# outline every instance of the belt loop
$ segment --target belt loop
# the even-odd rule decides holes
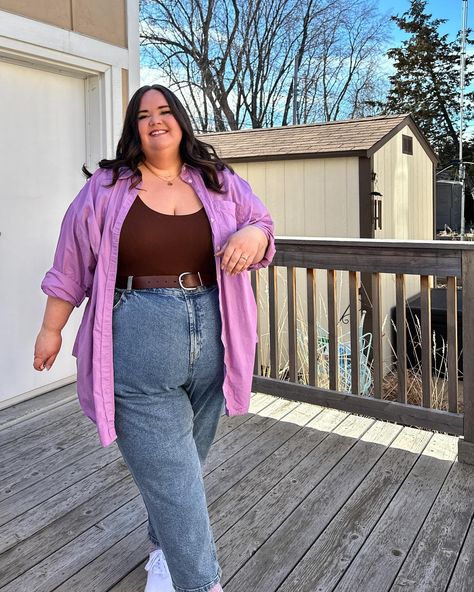
[[[127,291],[128,291],[132,290],[133,278],[135,276],[128,276],[127,279]]]

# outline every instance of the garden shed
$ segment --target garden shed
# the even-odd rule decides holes
[[[276,234],[281,236],[418,240],[432,240],[435,235],[434,204],[437,157],[410,114],[399,114],[332,122],[205,134],[200,137],[215,147],[219,155],[231,164],[236,172],[248,180],[255,192],[266,204],[274,217]],[[383,314],[388,318],[395,301],[395,284],[393,276],[381,277]],[[362,275],[361,306],[365,313],[365,329],[370,331],[372,299],[370,275]],[[348,302],[347,285],[340,284],[339,318],[343,318]],[[419,279],[407,278],[407,296],[419,292]],[[384,358],[390,364],[389,321],[384,346]],[[301,269],[298,294],[305,309],[304,277]],[[317,281],[322,294],[326,292],[325,275]]]
[[[124,108],[130,95],[139,85],[138,0],[36,0],[0,0],[0,138],[2,189],[0,205],[1,276],[8,281],[8,287],[0,293],[0,332],[4,337],[0,346],[0,408],[47,391],[75,380],[75,361],[70,354],[81,311],[74,311],[70,322],[64,331],[62,352],[50,372],[37,373],[32,367],[34,342],[41,323],[46,298],[40,288],[42,277],[51,264],[62,218],[69,204],[85,181],[81,168],[84,163],[93,169],[100,158],[113,155],[122,125]]]
[[[437,157],[409,113],[323,123],[205,134],[202,138],[212,144],[221,156],[231,164],[239,174],[246,178],[273,214],[277,235],[288,235],[351,238],[430,239],[434,238],[434,188]]]

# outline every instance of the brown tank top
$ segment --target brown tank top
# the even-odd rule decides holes
[[[157,212],[149,207],[137,196],[122,225],[119,243],[117,276],[166,275],[178,275],[184,271],[199,272],[216,278],[215,262],[211,229],[204,207],[194,213],[185,215],[170,215]]]

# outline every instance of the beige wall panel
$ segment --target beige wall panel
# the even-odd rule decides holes
[[[320,237],[325,235],[326,203],[324,197],[325,159],[309,159],[305,161],[303,185],[304,186],[305,206],[305,216],[303,222],[303,236]]]
[[[382,200],[383,206],[383,229],[376,232],[376,238],[417,239],[433,239],[433,198],[432,165],[431,161],[408,127],[405,127],[374,155],[374,171],[378,174],[374,189],[383,194]],[[413,137],[413,155],[402,154],[402,135],[408,135]]]
[[[259,163],[248,163],[247,166],[246,179],[252,187],[253,191],[266,205],[265,201],[266,187],[266,171],[265,167],[260,166]]]
[[[49,0],[0,0],[0,10],[5,10],[23,16],[46,23],[57,26],[62,28],[71,30],[72,26],[72,21],[71,0],[56,0],[53,2]]]
[[[333,158],[325,160],[324,192],[325,208],[325,231],[324,235],[328,237],[347,237],[346,233],[348,226],[347,218],[349,213],[346,210],[347,198],[346,194],[347,190],[347,158]]]
[[[346,174],[346,203],[345,232],[345,236],[351,238],[356,238],[360,237],[359,213],[359,160],[356,158],[345,158]]]
[[[329,159],[309,159],[244,163],[233,164],[236,172],[248,180],[255,192],[269,208],[275,223],[276,234],[321,237],[358,237],[359,227],[359,211],[358,158],[331,158]]]
[[[121,47],[127,47],[127,39],[126,24],[127,20],[125,0],[72,0],[72,16],[73,30],[78,33],[84,34]]]
[[[122,98],[123,114],[124,118],[128,104],[129,100],[129,74],[127,69],[121,69],[122,77]]]
[[[289,160],[284,162],[284,190],[285,188],[284,199],[285,225],[285,233],[290,236],[300,236],[304,234],[305,204],[305,187],[303,183],[304,175],[304,161],[300,160]]]
[[[265,202],[271,214],[274,221],[276,235],[284,235],[288,234],[286,228],[285,210],[284,206],[285,200],[285,181],[284,183],[285,174],[284,167],[281,162],[273,162],[265,162],[266,174],[266,191],[264,196]]]
[[[246,163],[232,163],[232,167],[237,174],[246,179],[247,179],[248,173],[248,164]]]

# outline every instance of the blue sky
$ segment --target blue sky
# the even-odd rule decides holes
[[[428,0],[426,10],[426,12],[431,13],[434,18],[440,18],[447,19],[447,23],[441,26],[440,30],[443,34],[446,33],[451,37],[455,37],[457,31],[461,28],[462,18],[462,0]],[[409,8],[410,4],[409,0],[377,0],[382,13],[386,12],[396,15],[401,15]],[[474,1],[468,2],[468,26],[474,29]],[[393,22],[392,32],[394,44],[404,36]]]

